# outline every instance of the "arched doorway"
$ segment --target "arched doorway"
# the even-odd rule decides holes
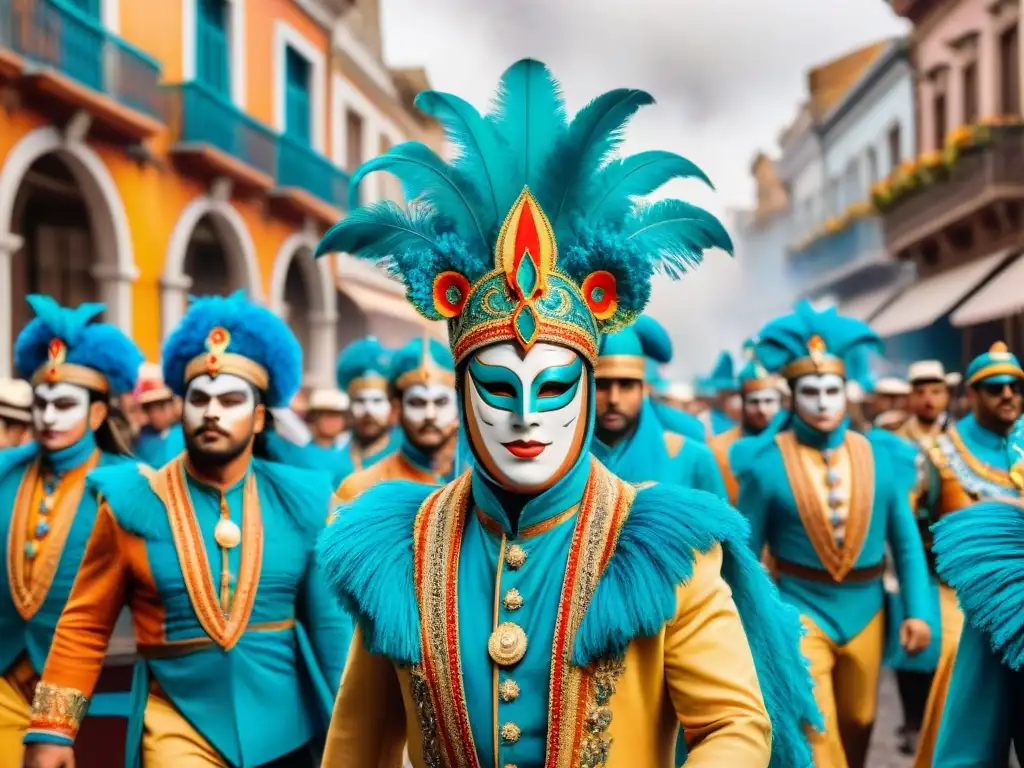
[[[369,322],[367,316],[357,304],[347,295],[339,291],[336,295],[336,338],[337,348],[339,352],[343,350],[354,341],[361,338],[369,333]]]
[[[161,284],[161,331],[165,338],[178,323],[186,310],[189,295],[225,295],[241,289],[254,299],[262,300],[261,279],[254,245],[243,218],[228,202],[203,196],[194,200],[181,213],[170,237]]]
[[[131,238],[127,217],[116,185],[101,158],[85,143],[67,138],[54,128],[40,128],[25,135],[9,150],[0,169],[0,375],[11,375],[13,341],[32,314],[23,297],[32,292],[48,293],[63,304],[76,305],[84,301],[100,301],[107,305],[105,319],[132,334],[131,285],[137,275],[131,248]]]

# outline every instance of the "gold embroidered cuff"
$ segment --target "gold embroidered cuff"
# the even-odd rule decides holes
[[[972,386],[983,381],[985,379],[995,376],[1009,375],[1019,379],[1024,379],[1024,370],[1012,363],[1003,362],[986,366],[980,369],[974,374],[970,378],[967,382],[967,386]]]
[[[404,373],[396,379],[395,386],[397,390],[402,391],[414,385],[438,384],[455,388],[455,373],[436,366],[422,366]]]
[[[645,380],[645,358],[641,356],[625,355],[608,355],[598,357],[595,369],[595,379],[622,379]]]
[[[834,374],[845,377],[845,365],[842,359],[837,357],[824,357],[817,359],[810,357],[805,357],[794,361],[783,368],[780,373],[786,380],[791,381],[805,375],[812,375]]]
[[[96,370],[85,366],[69,363],[47,363],[38,368],[32,376],[31,382],[34,387],[44,383],[53,384],[60,382],[72,384],[105,394],[109,391],[109,382],[103,374]]]
[[[389,383],[387,378],[381,375],[375,374],[368,374],[368,375],[356,378],[348,384],[347,391],[351,398],[364,391],[371,390],[387,391]]]
[[[80,690],[56,686],[41,680],[37,685],[33,701],[29,732],[45,732],[74,740],[88,709],[88,699]]]
[[[185,370],[185,384],[193,379],[204,374],[214,377],[221,374],[229,374],[239,376],[252,384],[260,390],[266,390],[269,385],[269,375],[266,369],[249,358],[233,353],[225,353],[209,352],[197,356],[188,363]]]

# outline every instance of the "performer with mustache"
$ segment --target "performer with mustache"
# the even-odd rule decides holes
[[[902,453],[903,441],[884,431],[870,440],[849,430],[846,408],[846,382],[864,376],[868,351],[880,345],[880,339],[864,322],[838,315],[833,308],[820,313],[802,301],[793,314],[773,320],[761,332],[754,352],[765,368],[786,378],[793,393],[793,410],[787,419],[754,438],[740,464],[738,508],[751,520],[750,547],[759,555],[768,544],[782,597],[800,611],[807,631],[801,643],[815,681],[815,694],[825,718],[825,731],[813,737],[814,765],[831,768],[863,768],[877,708],[877,691],[884,646],[884,561],[887,546],[892,552],[903,589],[904,614],[899,637],[907,653],[921,653],[931,641],[928,613],[928,577],[921,542],[908,501],[914,477],[913,451]]]
[[[937,437],[927,453],[930,464],[930,478],[922,494],[939,497],[929,507],[931,524],[978,501],[1020,498],[1020,492],[1010,476],[1010,460],[1006,453],[1006,437],[1021,414],[1024,373],[1018,360],[1003,342],[997,342],[985,353],[974,359],[967,369],[966,383],[973,411]],[[963,616],[954,591],[940,580],[938,588],[938,600],[941,613],[941,643],[939,657],[927,702],[915,760],[915,768],[930,768],[946,701],[946,697],[963,625]],[[932,541],[926,536],[924,544],[930,555]]]
[[[286,324],[270,311],[239,295],[197,299],[164,344],[164,379],[182,399],[186,453],[158,470],[132,465],[96,470],[88,479],[100,508],[72,593],[62,615],[33,704],[25,761],[27,768],[67,768],[74,764],[72,746],[92,695],[110,635],[124,604],[131,609],[139,658],[134,675],[126,757],[128,768],[238,768],[251,765],[288,767],[314,764],[310,743],[323,733],[350,637],[350,627],[332,599],[312,556],[313,544],[326,519],[332,494],[326,475],[259,459],[267,409],[289,402],[301,379],[301,348]]]
[[[385,481],[404,480],[432,485],[437,485],[448,479],[458,427],[458,410],[454,367],[450,353],[444,345],[434,339],[423,338],[412,340],[395,352],[392,358],[389,379],[403,437],[400,448],[371,467],[355,473],[344,480],[336,493],[341,501],[350,501],[368,488]]]
[[[590,454],[595,425],[595,377],[600,337],[628,326],[644,309],[656,268],[676,274],[710,247],[730,247],[729,237],[714,216],[675,199],[634,207],[634,201],[674,177],[703,175],[688,160],[662,151],[615,160],[625,122],[653,98],[639,90],[604,93],[568,122],[559,86],[542,63],[524,59],[505,72],[494,112],[485,118],[456,95],[420,93],[418,107],[441,122],[460,153],[452,166],[419,143],[400,144],[354,173],[355,186],[369,173],[388,170],[402,179],[411,202],[407,210],[386,200],[351,212],[320,243],[319,254],[340,251],[383,262],[404,280],[410,301],[426,318],[447,320],[462,414],[473,459],[471,468],[440,490],[413,483],[380,483],[345,506],[323,536],[320,564],[359,623],[328,737],[325,766],[398,766],[406,741],[413,766],[584,765],[639,768],[670,765],[680,723],[688,741],[692,766],[806,765],[810,759],[803,725],[817,716],[798,646],[799,622],[781,603],[746,543],[743,518],[715,496],[668,484],[637,487],[617,478]],[[658,168],[631,173],[653,161]]]
[[[27,298],[37,316],[19,333],[14,350],[15,366],[32,379],[31,413],[36,441],[0,452],[0,541],[4,542],[5,568],[0,568],[0,765],[21,765],[22,740],[29,725],[33,693],[52,643],[54,631],[79,569],[85,545],[97,515],[96,500],[84,490],[86,474],[95,467],[116,465],[129,460],[127,448],[108,422],[110,397],[131,390],[143,358],[136,345],[114,326],[94,321],[106,308],[100,304],[84,304],[75,309],[61,307],[48,296],[32,295]]]

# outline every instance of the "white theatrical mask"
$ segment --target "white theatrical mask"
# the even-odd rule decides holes
[[[429,421],[441,428],[448,427],[458,419],[458,413],[455,389],[450,386],[434,383],[410,385],[402,394],[403,414],[404,419],[417,428]]]
[[[34,427],[37,433],[52,432],[56,433],[69,432],[89,416],[90,395],[87,389],[70,383],[59,382],[54,384],[42,383],[34,388],[35,400],[32,407],[32,412]],[[58,408],[57,403],[71,406]]]
[[[815,418],[834,418],[845,412],[847,405],[845,380],[837,374],[828,373],[801,376],[796,383],[794,391],[794,403],[797,411],[801,416]]]
[[[390,417],[392,405],[387,392],[383,389],[368,388],[360,390],[351,396],[350,403],[350,411],[353,418],[357,420],[369,416],[379,423],[386,422]]]
[[[580,419],[586,418],[583,408],[585,387],[583,361],[572,350],[546,343],[536,343],[523,358],[513,343],[502,343],[484,349],[474,355],[467,370],[467,389],[474,423],[482,443],[475,448],[487,456],[491,465],[501,476],[494,478],[511,489],[535,489],[547,487],[558,479],[557,474],[571,462],[570,451],[577,450],[576,439]]]
[[[230,432],[241,419],[251,419],[256,406],[255,397],[251,385],[244,379],[232,374],[221,374],[215,377],[204,374],[190,380],[185,394],[182,417],[188,434],[192,434],[208,420],[216,420],[220,429]],[[227,393],[236,394],[244,394],[244,399],[236,404],[223,405],[220,398]],[[202,393],[203,397],[197,398],[197,402],[193,402],[193,392]]]

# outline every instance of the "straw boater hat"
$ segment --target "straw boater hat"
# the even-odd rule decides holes
[[[33,398],[33,391],[29,382],[21,379],[6,379],[0,379],[0,416],[9,420],[27,424],[31,422],[31,409]]]
[[[947,374],[941,361],[935,360],[923,360],[912,363],[908,369],[908,380],[911,385],[929,382],[948,382]]]
[[[954,388],[959,387],[963,380],[962,374],[958,372],[951,372],[945,375],[945,382],[949,388]]]
[[[343,413],[349,409],[349,396],[340,389],[325,388],[312,391],[307,400],[307,412],[320,412]]]
[[[888,396],[901,396],[910,394],[912,388],[908,382],[894,377],[883,377],[877,381],[873,389],[873,393],[877,395]]]

